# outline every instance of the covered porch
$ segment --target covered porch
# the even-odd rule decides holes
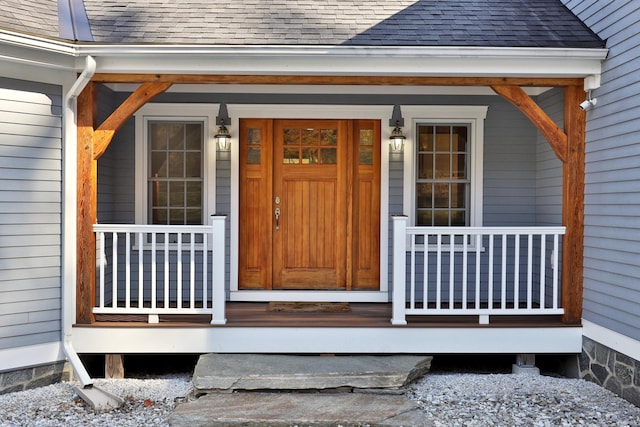
[[[73,340],[78,352],[94,353],[161,352],[381,352],[445,352],[526,353],[579,351],[581,336],[582,264],[585,113],[576,107],[584,100],[585,76],[572,70],[545,77],[454,77],[350,75],[291,75],[127,74],[108,72],[94,74],[78,98],[78,149],[76,301]],[[481,88],[519,110],[548,142],[552,152],[561,163],[562,187],[561,225],[555,226],[508,226],[422,227],[407,221],[404,210],[392,212],[389,200],[380,204],[380,266],[375,303],[353,291],[342,299],[333,297],[340,291],[299,293],[287,298],[287,291],[251,291],[255,302],[241,302],[233,292],[237,289],[238,221],[239,209],[212,216],[208,225],[178,226],[97,222],[98,178],[97,165],[116,134],[141,107],[170,89],[211,87],[233,86],[249,92],[256,86],[299,88],[311,91],[363,86],[384,91],[407,86],[455,92],[465,88]],[[267,302],[285,300],[303,302],[345,300],[351,304],[350,312],[295,315],[268,313]],[[101,124],[94,106],[99,104],[100,85],[135,87]],[[553,88],[561,94],[564,130],[526,92],[538,88]],[[405,154],[383,154],[382,188],[391,187],[385,162],[403,162]],[[231,151],[231,175],[237,172],[237,152]],[[231,184],[231,200],[239,189]],[[387,151],[383,135],[381,153]],[[584,61],[595,72],[591,59]]]

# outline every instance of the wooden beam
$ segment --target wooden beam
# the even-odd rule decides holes
[[[95,253],[96,249],[93,225],[96,221],[97,187],[97,163],[93,158],[93,145],[94,125],[96,114],[96,89],[94,84],[90,82],[79,96],[77,102],[77,196],[77,226],[76,315],[76,323],[94,323],[95,319],[92,311],[95,301],[95,278],[96,270]]]
[[[137,110],[143,106],[154,97],[168,89],[173,84],[170,82],[145,82],[138,87],[95,131],[93,143],[93,159],[96,160],[105,152],[117,130],[121,128],[124,124]]]
[[[577,106],[584,100],[584,91],[582,85],[565,88],[564,116],[565,128],[568,139],[568,157],[563,166],[563,223],[566,227],[566,233],[564,237],[562,255],[562,306],[566,309],[562,319],[564,323],[577,324],[581,323],[583,294],[584,223],[585,158],[585,141],[586,113]]]
[[[567,160],[567,136],[557,125],[533,100],[520,86],[496,85],[491,85],[491,88],[498,94],[510,102],[526,115],[545,137],[558,157],[564,164]]]
[[[105,379],[122,379],[125,377],[124,366],[124,359],[122,354],[105,354]]]
[[[118,74],[98,73],[93,76],[92,81],[102,83],[132,83],[155,82],[170,82],[176,84],[245,84],[250,85],[267,84],[280,85],[284,84],[295,85],[399,85],[442,86],[481,86],[504,85],[547,87],[563,87],[583,84],[583,78],[538,78],[516,77],[442,77],[420,76],[353,76],[291,75],[221,75],[187,74]]]

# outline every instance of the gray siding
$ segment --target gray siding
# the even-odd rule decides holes
[[[563,182],[562,163],[556,156],[547,140],[538,131],[536,147],[536,186],[535,190],[536,200],[535,205],[536,225],[543,226],[557,226],[562,224],[562,190]],[[564,125],[564,98],[562,89],[557,88],[546,92],[538,97],[537,102],[561,129]]]
[[[638,1],[618,2],[590,0],[571,0],[564,3],[602,38],[607,40],[608,56],[603,68],[602,86],[592,94],[598,99],[597,106],[587,113],[585,219],[584,318],[595,323],[640,341],[640,230],[640,113],[640,5]]]
[[[0,350],[28,345],[59,341],[61,328],[61,141],[62,136],[61,123],[61,87],[0,77]]]

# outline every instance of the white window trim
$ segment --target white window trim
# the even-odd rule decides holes
[[[429,106],[402,106],[402,114],[405,120],[405,131],[406,137],[404,149],[404,169],[403,214],[409,217],[409,225],[414,226],[416,218],[415,210],[416,168],[416,151],[415,147],[417,124],[441,123],[454,124],[468,124],[471,130],[469,176],[471,181],[470,186],[469,227],[482,227],[483,209],[483,160],[484,138],[484,122],[489,106],[454,106],[432,105]]]
[[[202,121],[204,125],[203,158],[203,225],[208,225],[208,218],[215,213],[216,190],[215,183],[216,146],[215,141],[215,117],[219,107],[219,104],[188,104],[150,103],[139,109],[135,114],[135,224],[148,224],[148,188],[147,184],[148,170],[148,143],[147,136],[148,128],[147,123],[151,120]]]

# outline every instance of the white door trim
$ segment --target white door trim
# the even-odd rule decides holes
[[[228,104],[227,109],[232,121],[230,131],[232,140],[231,149],[231,187],[230,238],[230,301],[320,301],[361,302],[387,302],[389,286],[388,281],[388,223],[385,218],[388,218],[389,150],[384,142],[388,140],[392,129],[386,126],[393,110],[393,105],[381,106],[346,105],[300,105],[252,104]],[[295,119],[299,118],[316,119],[381,119],[381,137],[380,234],[380,291],[263,291],[239,290],[238,284],[239,240],[239,123],[240,118]]]

